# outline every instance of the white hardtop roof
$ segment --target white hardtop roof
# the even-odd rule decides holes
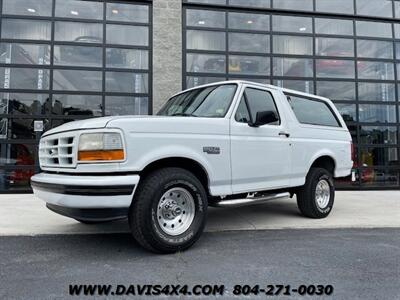
[[[309,97],[322,100],[325,101],[330,101],[330,99],[312,94],[307,93],[295,90],[284,88],[268,84],[265,84],[254,82],[243,80],[230,80],[228,81],[223,81],[212,83],[202,85],[187,89],[177,94],[173,96],[175,96],[187,91],[210,86],[225,84],[233,83],[236,84],[240,84],[258,86],[260,87],[273,89],[282,91],[282,92],[291,94],[295,94],[300,96]]]

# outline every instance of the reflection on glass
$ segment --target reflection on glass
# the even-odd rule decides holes
[[[364,147],[360,149],[361,154],[360,156],[361,162],[362,167],[376,166],[400,166],[400,163],[398,157],[398,148],[369,147]]]
[[[312,11],[313,9],[313,0],[281,0],[277,1],[274,1],[273,6],[275,8],[283,9],[300,10],[307,10]]]
[[[273,52],[277,54],[282,54],[303,55],[313,55],[313,42],[312,37],[292,36],[280,35],[276,35],[278,36],[273,36]]]
[[[277,86],[285,88],[312,94],[314,93],[314,84],[312,81],[292,80],[274,80],[273,84]]]
[[[386,145],[388,144],[393,145],[397,144],[397,134],[398,134],[396,126],[361,126],[360,133],[360,144],[368,145],[371,144],[379,144]]]
[[[225,55],[220,55],[198,54],[187,54],[187,60],[186,67],[188,72],[195,72],[218,73],[226,73],[226,62]]]
[[[12,140],[21,139],[32,140],[36,139],[36,135],[34,131],[34,119],[24,119],[19,118],[17,119],[8,119],[8,129],[9,129],[7,137]],[[47,119],[43,120],[44,124],[44,131],[48,131],[51,127],[51,123]]]
[[[210,4],[225,5],[227,1],[228,0],[187,0],[187,2],[200,3],[206,4]]]
[[[337,108],[345,122],[355,122],[357,121],[356,112],[356,105],[354,104],[336,103],[335,102],[335,107]]]
[[[69,70],[54,70],[53,75],[53,90],[76,91],[102,91],[102,72],[98,71]]]
[[[5,14],[17,15],[40,16],[51,16],[52,8],[52,0],[3,0],[3,4],[2,13]]]
[[[324,38],[320,37],[315,39],[316,47],[316,55],[322,56],[343,57],[354,57],[354,43],[353,39],[331,38]]]
[[[396,101],[395,90],[395,84],[377,83],[370,83],[360,82],[358,85],[358,100],[363,101],[380,101],[384,102],[391,101]]]
[[[229,33],[229,50],[232,51],[248,52],[267,53],[269,52],[269,35],[259,34],[235,33]]]
[[[390,23],[368,22],[370,21],[356,21],[356,28],[357,34],[358,36],[377,37],[388,38],[392,38],[392,27]]]
[[[50,45],[42,45],[7,43],[0,43],[0,63],[7,64],[33,64],[46,65],[50,64]]]
[[[93,95],[65,95],[54,94],[53,97],[52,110],[52,114],[58,115],[71,116],[85,116],[90,117],[95,116],[97,117],[102,116],[102,97]]]
[[[105,115],[146,115],[148,114],[148,98],[144,97],[120,96],[106,96]]]
[[[127,72],[106,72],[106,92],[114,92],[137,93],[148,93],[148,74],[139,74]]]
[[[234,74],[258,75],[270,75],[270,57],[249,56],[245,56],[231,55],[229,58],[229,73]]]
[[[269,31],[269,16],[267,15],[258,14],[242,13],[238,13],[230,12],[228,15],[229,28],[234,29],[252,30]]]
[[[217,82],[224,81],[227,79],[224,77],[203,77],[191,76],[187,76],[186,79],[186,87],[189,88],[195,87],[200,85],[212,83]]]
[[[60,22],[56,21],[55,24],[55,41],[63,41],[85,43],[103,43],[103,25],[101,24],[90,23],[68,22]]]
[[[354,4],[352,0],[333,0],[335,1],[329,0],[316,0],[316,9],[317,11],[333,13],[335,13],[354,14]]]
[[[38,40],[50,40],[51,36],[51,23],[48,21],[31,20],[13,19],[3,19],[1,29],[1,38],[15,39]]]
[[[0,67],[0,87],[6,89],[25,89],[40,90],[49,89],[49,70],[40,69],[22,68],[8,68]]]
[[[355,82],[333,81],[317,81],[317,95],[323,96],[328,98],[332,100],[356,100]]]
[[[102,54],[103,56],[102,48],[98,47],[74,46],[62,46],[54,45],[54,65],[79,66],[102,67]]]
[[[375,16],[392,18],[393,17],[392,6],[392,1],[388,0],[376,0],[372,1],[368,0],[356,0],[357,14],[360,15],[364,15]]]
[[[2,96],[0,104],[0,114],[9,114],[21,116],[36,115],[41,115],[45,114],[49,111],[51,106],[49,103],[49,94],[36,94],[14,93],[2,93]]]
[[[361,181],[362,186],[369,187],[385,187],[398,186],[399,184],[399,171],[385,169],[387,170],[371,168],[370,166],[370,168],[362,169],[361,172],[366,173],[369,175],[367,176],[362,176]]]
[[[365,104],[359,104],[359,114],[360,122],[384,123],[389,123],[396,122],[396,106],[392,105],[385,105]]]
[[[358,77],[361,79],[369,79],[390,80],[394,80],[394,66],[392,63],[376,62],[362,61],[358,61],[357,65],[358,71]]]
[[[317,76],[326,78],[330,77],[331,78],[354,78],[355,74],[354,61],[350,60],[323,59],[316,59],[316,68]]]
[[[107,3],[107,20],[116,21],[130,22],[147,23],[149,22],[149,7],[146,5],[137,5],[118,3]]]
[[[36,145],[32,144],[0,144],[0,166],[8,165],[9,166],[31,166],[35,164],[35,159]],[[26,179],[29,180],[33,174],[29,174]],[[17,176],[21,179],[22,179],[22,176]],[[23,175],[22,173],[17,175]]]
[[[225,50],[225,32],[198,31],[200,30],[186,30],[187,38],[187,49],[204,50]]]
[[[148,51],[146,50],[129,49],[113,48],[106,48],[106,63],[107,67],[114,68],[119,68],[140,69],[148,69]]]
[[[319,18],[315,18],[315,32],[318,34],[322,34],[343,35],[353,35],[353,21],[349,20],[331,19]]]
[[[0,169],[0,191],[13,192],[27,192],[31,191],[30,183],[30,179],[34,174],[34,168],[23,168],[19,168],[6,170]]]
[[[391,42],[382,41],[364,40],[357,40],[357,53],[358,57],[373,58],[383,58],[392,59],[393,57],[393,43]]]
[[[63,0],[56,0],[55,13],[56,17],[77,18],[86,19],[103,19],[103,3],[95,1],[83,1],[71,0],[67,1]]]
[[[225,26],[225,12],[205,10],[199,10],[189,9],[187,10],[186,11],[186,20],[187,26],[206,27],[220,28],[224,28]]]
[[[313,77],[313,64],[312,59],[282,58],[273,58],[273,74],[276,76],[282,76],[303,77]]]
[[[312,33],[312,19],[310,18],[302,17],[282,16],[274,15],[272,18],[273,26],[272,24],[273,31],[287,32],[306,33]]]
[[[233,6],[241,6],[254,7],[258,7],[269,8],[270,6],[270,0],[229,0],[229,4]]]
[[[139,26],[117,25],[107,24],[106,29],[107,43],[112,44],[116,44],[138,46],[148,46],[149,42],[149,34],[147,26]]]

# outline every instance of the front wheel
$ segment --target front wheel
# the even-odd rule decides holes
[[[129,212],[129,222],[132,233],[136,241],[145,248],[151,251],[159,253],[172,253],[184,250],[193,245],[199,238],[203,231],[205,225],[207,212],[207,195],[203,186],[199,180],[189,171],[179,168],[166,168],[157,170],[145,177],[138,187]]]
[[[311,168],[306,178],[306,182],[304,186],[300,188],[296,194],[297,198],[297,204],[299,209],[304,216],[318,219],[327,217],[330,213],[333,207],[335,192],[332,175],[326,170],[322,168]]]

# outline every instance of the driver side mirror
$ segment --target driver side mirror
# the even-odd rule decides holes
[[[268,124],[273,123],[279,121],[279,119],[277,115],[274,111],[260,111],[256,113],[256,118],[255,122],[251,123],[249,123],[249,126],[253,127],[257,127]]]

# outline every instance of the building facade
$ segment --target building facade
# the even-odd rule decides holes
[[[1,0],[0,5],[0,192],[29,192],[29,177],[38,171],[37,146],[40,133],[34,130],[35,121],[42,121],[45,130],[73,120],[102,116],[130,114],[151,114],[159,109],[170,95],[183,89],[207,83],[230,79],[241,79],[277,85],[328,97],[333,100],[345,119],[353,137],[356,160],[353,176],[337,182],[338,187],[358,189],[381,188],[400,188],[399,98],[400,88],[400,1],[392,0],[157,0],[150,1],[93,0]]]

